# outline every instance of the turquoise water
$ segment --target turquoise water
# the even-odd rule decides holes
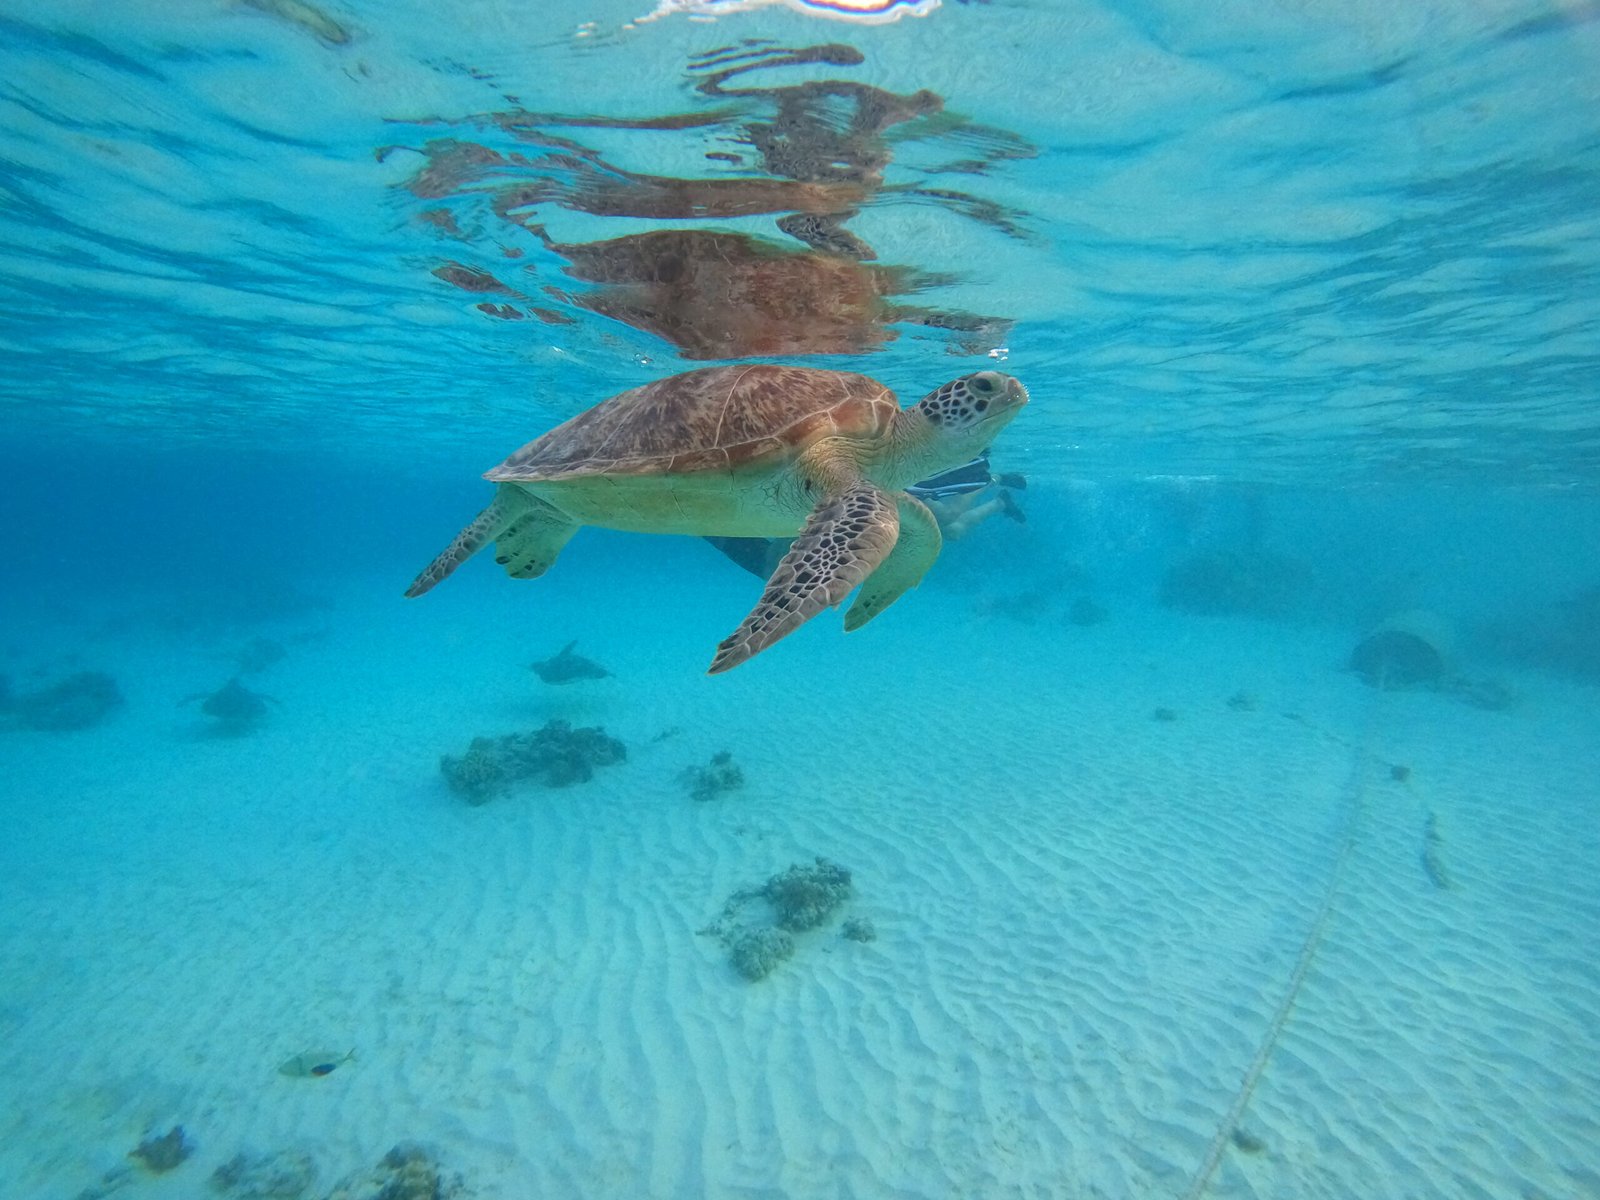
[[[858,20],[795,4],[203,1],[106,4],[0,0],[0,805],[0,1192],[7,1197],[330,1196],[1600,1197],[1600,817],[1600,406],[1600,10],[1585,2],[1213,5],[1015,0],[853,6]],[[942,508],[946,546],[921,587],[857,633],[828,611],[727,676],[703,673],[762,585],[699,539],[585,529],[537,583],[507,579],[484,553],[424,598],[403,589],[493,495],[479,475],[531,439],[611,395],[687,370],[758,361],[866,373],[912,404],[947,380],[985,370],[1021,378],[1032,400],[993,443],[984,521]],[[752,983],[735,948],[761,882],[821,857],[852,873],[846,906],[790,936],[792,956]],[[559,720],[621,739],[626,760],[461,788],[439,764]],[[561,683],[527,671],[573,642],[609,674]],[[696,794],[726,752],[741,782]]]

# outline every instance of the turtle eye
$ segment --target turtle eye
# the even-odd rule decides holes
[[[994,383],[987,375],[978,375],[973,377],[971,382],[974,389],[982,393],[988,393],[994,391]]]

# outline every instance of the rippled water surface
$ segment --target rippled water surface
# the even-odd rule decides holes
[[[780,10],[633,23],[642,2],[348,6],[323,12],[293,0],[99,5],[38,1],[4,6],[1,45],[5,403],[13,426],[71,436],[325,441],[386,455],[562,416],[684,358],[845,354],[910,396],[989,356],[1037,383],[1040,401],[1021,439],[1030,469],[1073,474],[1138,469],[1251,477],[1466,478],[1584,485],[1596,470],[1597,125],[1594,12],[1579,3],[1240,5],[1038,3],[948,4],[931,15],[868,27]]]

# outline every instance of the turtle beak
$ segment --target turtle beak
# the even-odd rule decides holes
[[[1009,401],[1016,407],[1021,407],[1029,402],[1029,394],[1027,389],[1020,381],[1013,377],[1007,377],[1006,386],[1006,394]]]

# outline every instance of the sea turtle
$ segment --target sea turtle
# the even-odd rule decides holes
[[[496,559],[514,579],[542,576],[577,529],[585,524],[638,532],[725,536],[795,536],[754,609],[717,650],[709,673],[726,671],[761,651],[864,583],[844,622],[847,630],[858,628],[919,582],[942,546],[937,522],[925,504],[902,490],[910,483],[973,458],[1013,419],[1029,396],[1022,384],[1006,374],[985,370],[948,382],[905,410],[886,386],[858,373],[749,363],[689,371],[623,392],[577,415],[519,450],[484,476],[499,486],[495,498],[411,584],[406,596],[425,594],[489,541],[496,542]]]

